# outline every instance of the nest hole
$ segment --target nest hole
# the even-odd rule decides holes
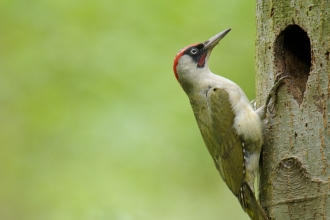
[[[288,88],[288,92],[292,94],[294,98],[300,105],[303,100],[307,82],[311,67],[311,51],[310,40],[306,32],[302,28],[297,25],[289,25],[278,35],[275,41],[274,49],[275,55],[275,64],[277,73],[281,73],[282,76],[290,76],[290,78],[286,79],[285,82]]]

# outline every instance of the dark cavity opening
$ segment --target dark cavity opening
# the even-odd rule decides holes
[[[301,28],[297,25],[290,25],[278,35],[276,39],[274,47],[275,55],[275,64],[277,72],[284,76],[290,76],[290,78],[286,79],[285,82],[288,88],[288,92],[292,94],[295,99],[300,105],[303,101],[304,93],[306,89],[306,84],[310,73],[311,63],[311,53],[310,40],[306,32]]]

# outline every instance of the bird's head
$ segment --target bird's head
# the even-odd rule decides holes
[[[205,70],[209,71],[208,64],[208,60],[212,50],[218,43],[231,29],[227,29],[216,35],[204,42],[190,45],[180,50],[175,57],[173,67],[174,72],[175,76],[181,85],[188,83],[192,79],[196,78]]]

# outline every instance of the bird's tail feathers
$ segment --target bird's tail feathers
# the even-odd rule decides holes
[[[268,218],[265,212],[257,200],[253,192],[249,186],[246,182],[243,182],[241,189],[238,196],[238,199],[243,209],[249,216],[252,220],[268,220]]]

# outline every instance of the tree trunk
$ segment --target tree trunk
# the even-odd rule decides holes
[[[330,113],[330,65],[329,61],[330,43],[330,0],[257,0],[256,11],[257,36],[256,47],[257,91],[258,104],[262,104],[273,83],[276,75],[289,76],[277,92],[277,98],[274,108],[268,116],[268,121],[264,128],[264,144],[260,164],[259,196],[261,204],[271,219],[285,220],[290,219],[330,219],[330,186],[329,182],[330,172],[330,125],[328,117]]]

